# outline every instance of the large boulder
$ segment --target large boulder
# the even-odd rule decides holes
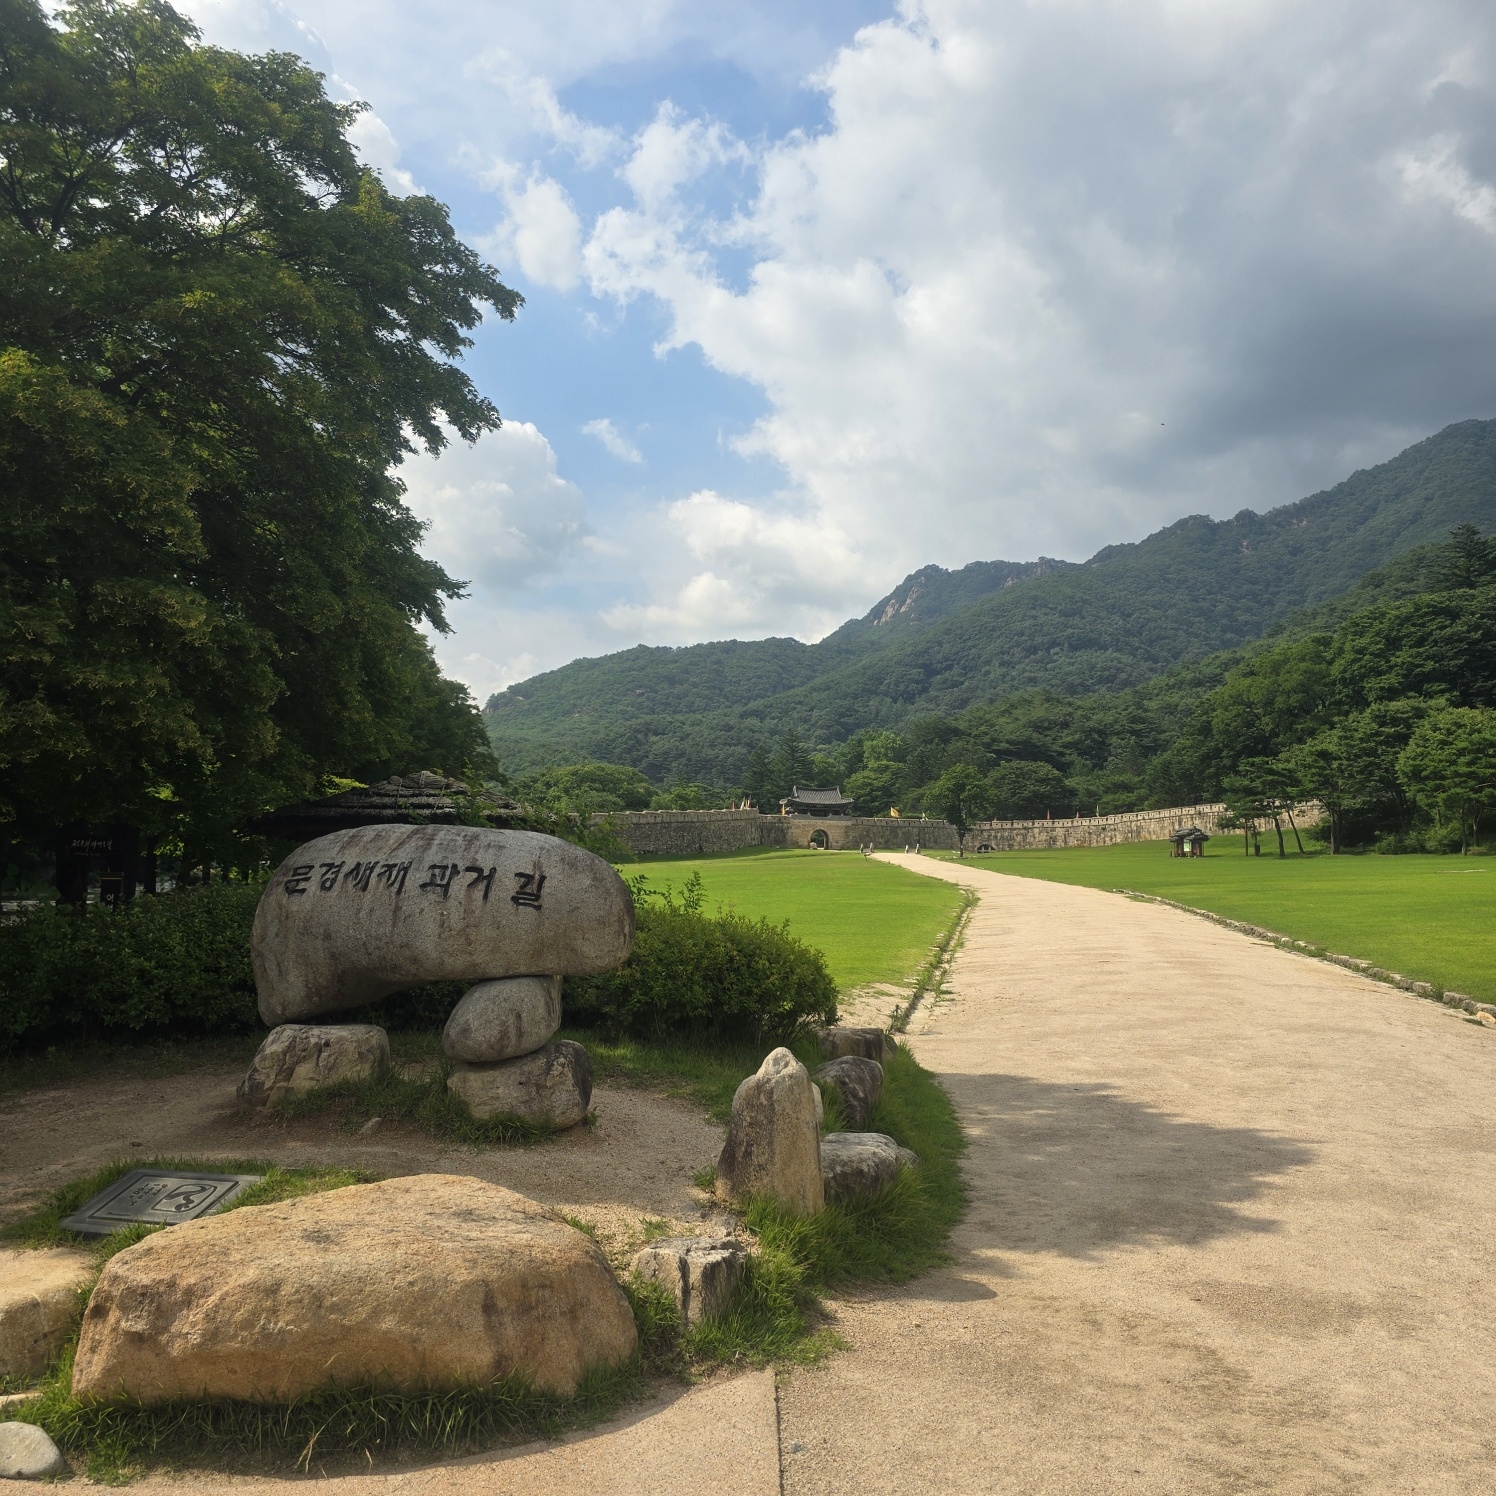
[[[897,1144],[894,1139],[883,1134],[862,1132],[827,1133],[821,1140],[821,1161],[825,1196],[828,1201],[845,1201],[878,1193],[893,1183],[903,1168],[919,1165],[918,1156],[912,1151]]]
[[[590,1106],[592,1087],[592,1060],[583,1045],[564,1040],[548,1044],[531,1054],[492,1064],[455,1063],[447,1085],[479,1119],[507,1117],[554,1130],[566,1129],[584,1120]]]
[[[658,1238],[637,1252],[632,1267],[641,1279],[662,1283],[674,1297],[684,1323],[688,1329],[719,1316],[728,1304],[741,1279],[748,1253],[734,1237]]]
[[[450,1059],[471,1062],[495,1062],[531,1053],[546,1043],[560,1026],[562,1014],[562,979],[558,976],[524,976],[481,982],[467,991],[449,1016],[443,1035],[443,1050]]]
[[[854,1055],[846,1055],[822,1065],[813,1073],[816,1081],[834,1086],[840,1096],[848,1125],[856,1131],[866,1127],[881,1097],[884,1079],[883,1068],[879,1062]]]
[[[31,1480],[42,1480],[60,1473],[64,1466],[64,1460],[57,1446],[45,1431],[34,1424],[23,1422],[2,1422],[0,1426],[0,1478]]]
[[[73,1375],[74,1396],[95,1401],[128,1396],[148,1405],[178,1398],[228,1398],[278,1404],[332,1385],[410,1392],[483,1384],[513,1373],[528,1375],[544,1391],[569,1396],[591,1368],[619,1365],[636,1350],[636,1330],[630,1306],[597,1245],[548,1209],[500,1186],[467,1176],[417,1175],[228,1212],[151,1235],[107,1263],[85,1314]]]
[[[88,1253],[62,1248],[37,1250],[0,1247],[0,1378],[28,1379],[40,1376],[71,1334],[81,1310],[80,1291],[93,1275]]]
[[[259,1048],[245,1077],[236,1090],[240,1101],[252,1107],[261,1107],[279,1099],[299,1095],[318,1087],[365,1079],[389,1067],[390,1049],[386,1031],[374,1025],[320,1025],[282,1024],[273,1029]]]
[[[820,1031],[821,1052],[828,1060],[850,1055],[858,1056],[881,1063],[892,1056],[896,1049],[896,1043],[884,1030],[874,1027],[831,1026]]]
[[[824,1203],[820,1155],[820,1135],[814,1097],[815,1088],[806,1069],[787,1048],[773,1050],[754,1075],[743,1080],[734,1096],[726,1141],[717,1166],[718,1185],[729,1200],[741,1200],[749,1196],[764,1196],[799,1214],[808,1215],[818,1212]]]
[[[629,890],[607,862],[575,845],[534,833],[461,826],[368,825],[334,833],[301,846],[277,869],[258,904],[250,942],[261,1017],[270,1026],[358,1006],[412,985],[439,980],[477,981],[538,973],[589,975],[608,970],[627,957],[634,935],[634,909]]]

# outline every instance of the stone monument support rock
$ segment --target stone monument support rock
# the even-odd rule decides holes
[[[718,1165],[718,1184],[728,1199],[739,1200],[752,1195],[769,1197],[790,1210],[805,1215],[817,1213],[824,1205],[819,1133],[813,1085],[806,1068],[783,1046],[772,1051],[754,1075],[744,1079],[734,1095],[727,1137]]]
[[[443,1050],[450,1059],[476,1063],[491,1063],[529,1054],[544,1045],[560,1026],[562,1014],[562,979],[558,976],[524,976],[481,982],[468,990],[450,1015],[443,1034]]]
[[[386,1032],[378,1026],[281,1024],[274,1028],[261,1045],[246,1076],[236,1089],[240,1101],[256,1109],[284,1097],[299,1095],[320,1086],[364,1079],[389,1067],[390,1049]]]
[[[277,869],[259,903],[250,941],[261,1017],[271,1026],[355,1007],[418,983],[441,980],[477,981],[538,974],[591,975],[610,969],[627,957],[634,935],[634,908],[627,886],[604,860],[577,846],[537,833],[459,826],[371,825],[337,832],[303,845]]]
[[[538,1126],[560,1131],[584,1120],[591,1102],[592,1064],[585,1047],[572,1041],[559,1041],[517,1058],[489,1064],[456,1063],[447,1084],[478,1118],[511,1117]]]

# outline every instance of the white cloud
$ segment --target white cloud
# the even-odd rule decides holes
[[[455,576],[473,581],[475,590],[498,593],[533,587],[550,578],[585,548],[591,534],[580,489],[557,473],[556,457],[548,441],[533,424],[511,421],[471,445],[455,440],[438,458],[422,455],[408,459],[401,474],[407,485],[406,504],[429,526],[422,548]]]
[[[736,142],[667,108],[640,133],[623,174],[635,201],[598,214],[582,256],[592,291],[620,302],[656,297],[671,319],[662,350],[695,344],[714,367],[762,388],[770,408],[736,446],[782,465],[789,487],[753,510],[793,512],[818,536],[835,536],[849,571],[880,586],[923,561],[1088,552],[1188,512],[1285,502],[1449,419],[1493,412],[1496,285],[1486,234],[1496,234],[1495,12],[1453,0],[1423,6],[1284,0],[1258,6],[1086,0],[1020,5],[991,0],[907,0],[896,17],[864,29],[823,70],[830,128],[790,135],[759,152],[757,197],[738,214],[713,220],[691,184],[737,166]],[[748,585],[717,560],[632,616],[651,627],[742,612]],[[793,595],[799,573],[789,550],[758,551],[757,596]],[[747,272],[728,273],[723,246],[750,255]]]
[[[490,48],[466,65],[463,73],[493,85],[501,91],[510,107],[526,127],[564,147],[583,168],[596,167],[615,153],[621,144],[617,131],[588,123],[561,105],[551,80],[531,70],[525,62],[506,49]]]
[[[553,179],[535,172],[520,185],[517,169],[502,164],[489,170],[488,178],[505,197],[507,216],[482,246],[500,259],[513,260],[530,281],[564,291],[574,288],[581,275],[581,223],[564,189]]]
[[[613,456],[619,460],[632,464],[642,464],[645,458],[637,446],[619,430],[609,418],[596,418],[585,423],[581,428],[584,433],[593,437]]]
[[[411,173],[399,167],[400,147],[388,125],[370,109],[359,115],[348,132],[348,138],[356,148],[362,160],[377,171],[387,187],[392,191],[407,196],[417,193],[419,189]]]
[[[658,643],[682,643],[734,633],[754,636],[787,630],[814,639],[842,620],[848,595],[856,595],[860,580],[850,568],[858,559],[854,545],[825,520],[727,498],[709,489],[663,506],[640,542],[640,550],[656,560],[644,575],[653,597],[645,602],[620,602],[602,613],[603,620],[618,633]]]
[[[749,150],[718,122],[698,120],[687,117],[668,100],[660,106],[653,121],[637,134],[630,157],[620,172],[643,211],[657,214],[668,207],[680,189],[714,169],[728,164],[749,165],[753,159]]]

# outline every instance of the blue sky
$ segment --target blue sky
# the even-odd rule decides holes
[[[506,417],[502,433],[406,466],[410,505],[430,523],[426,548],[472,585],[437,653],[479,696],[584,653],[723,637],[820,636],[921,565],[1049,554],[1078,559],[1189,513],[1264,509],[1316,490],[1454,420],[1496,415],[1496,7],[1459,0],[932,0],[904,5],[661,0],[393,3],[389,0],[191,0],[184,5],[213,43],[298,51],[327,74],[332,93],[369,103],[355,140],[396,191],[430,191],[527,301],[516,324],[484,326],[467,366]]]

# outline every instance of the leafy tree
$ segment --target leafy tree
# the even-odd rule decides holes
[[[760,809],[767,809],[768,789],[773,774],[768,751],[762,743],[757,743],[752,750],[741,780],[741,793]]]
[[[1432,712],[1416,729],[1398,761],[1398,776],[1411,795],[1434,815],[1458,825],[1462,854],[1475,842],[1482,816],[1496,804],[1496,710],[1458,707]]]
[[[1482,536],[1478,527],[1468,522],[1452,529],[1450,541],[1444,549],[1444,582],[1450,589],[1468,589],[1496,582],[1496,536]]]
[[[521,777],[515,784],[515,794],[527,805],[559,815],[583,816],[614,811],[637,811],[649,809],[656,798],[656,790],[638,770],[624,766],[604,763],[586,763],[552,768]]]
[[[808,784],[810,776],[810,759],[800,735],[791,727],[785,730],[771,759],[769,779],[765,787],[767,802],[764,808],[777,809],[777,801],[789,795],[796,784]]]
[[[979,771],[966,764],[957,764],[949,769],[925,792],[925,802],[955,828],[964,854],[964,841],[971,822],[991,814],[992,787]]]
[[[498,426],[498,413],[453,364],[487,305],[509,319],[520,301],[452,232],[443,206],[428,197],[394,198],[357,159],[346,133],[360,107],[332,103],[312,69],[285,53],[249,57],[198,44],[196,29],[162,0],[76,0],[49,18],[36,0],[0,2],[0,479],[6,542],[0,562],[0,812],[34,835],[71,820],[127,820],[150,832],[212,843],[253,810],[310,792],[328,772],[364,780],[418,767],[491,773],[494,761],[466,690],[442,677],[417,625],[445,628],[443,606],[462,586],[417,552],[422,527],[404,506],[394,469],[416,441],[431,450]]]
[[[655,794],[649,804],[649,809],[664,810],[693,810],[725,808],[726,796],[709,785],[689,781],[682,775],[676,775],[663,792]]]
[[[1032,819],[1053,811],[1068,812],[1071,808],[1071,791],[1063,776],[1049,764],[1018,760],[999,765],[988,778],[991,812],[998,819]]]
[[[1496,706],[1496,586],[1489,585],[1431,593],[1353,615],[1337,632],[1330,656],[1337,697],[1348,708],[1405,698],[1448,699],[1457,705]]]
[[[905,782],[905,765],[881,759],[870,763],[849,778],[843,791],[854,800],[859,815],[885,816],[902,799]]]

